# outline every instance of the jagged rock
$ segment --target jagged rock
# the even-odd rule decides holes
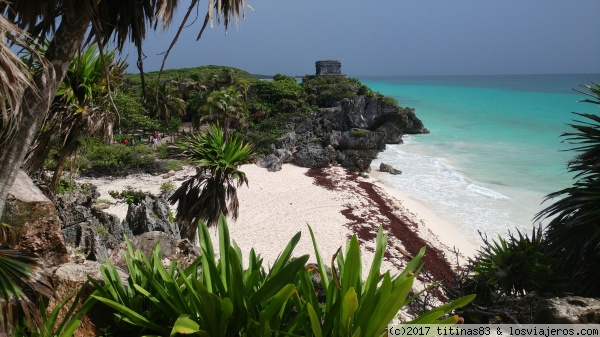
[[[256,165],[260,167],[265,168],[270,172],[276,172],[281,170],[283,162],[281,158],[277,157],[275,154],[271,154],[267,156],[262,156],[257,159]]]
[[[330,151],[316,144],[310,144],[312,145],[303,148],[298,151],[294,154],[293,162],[300,166],[304,167],[313,168],[321,168],[329,166],[333,159]]]
[[[15,242],[9,242],[9,248],[26,250],[39,258],[46,268],[68,261],[68,253],[60,229],[60,220],[54,205],[34,184],[24,171],[19,171],[15,181],[9,190],[6,203],[5,209],[0,221],[10,225],[14,231]]]
[[[385,149],[385,144],[383,135],[379,133],[366,130],[362,129],[352,129],[352,131],[342,132],[338,147],[343,150],[345,149],[366,150],[378,150],[380,151]]]
[[[379,169],[382,172],[387,172],[391,174],[396,175],[402,174],[402,171],[396,169],[390,165],[386,164],[382,162]]]
[[[194,246],[189,240],[185,239],[182,240],[176,239],[163,232],[155,231],[142,234],[132,238],[130,242],[134,251],[138,249],[149,257],[156,244],[159,243],[161,251],[161,258],[166,267],[170,266],[171,261],[176,261],[180,267],[185,268],[191,264],[200,254],[198,247]],[[109,259],[114,265],[122,268],[126,268],[123,252],[128,250],[124,241],[110,254]]]
[[[567,296],[569,297],[544,299],[539,302],[534,318],[533,323],[536,324],[600,324],[600,299],[579,297],[580,296]]]
[[[125,222],[132,232],[133,235],[139,235],[147,232],[156,231],[161,231],[166,233],[177,239],[181,238],[179,229],[177,225],[171,221],[172,216],[169,216],[170,211],[167,204],[163,199],[150,195],[146,195],[144,199],[138,204],[134,203],[130,203],[128,209]]]
[[[57,195],[57,207],[60,211],[62,222],[62,233],[66,244],[70,245],[76,252],[84,256],[89,260],[104,261],[112,249],[123,240],[125,235],[132,236],[132,232],[128,228],[124,227],[121,221],[118,217],[104,212],[99,208],[95,206],[91,206],[97,199],[99,195],[95,186],[91,185],[82,185],[70,193]]]
[[[100,284],[104,284],[103,278],[100,272],[101,263],[94,261],[86,261],[82,264],[70,263],[63,264],[58,266],[49,272],[50,277],[54,288],[54,295],[48,304],[47,309],[48,313],[56,307],[56,305],[84,284],[89,276],[100,282]],[[101,304],[97,304],[96,308],[84,316],[81,323],[75,332],[74,337],[98,336],[102,335],[100,329],[114,324],[114,311],[111,309]],[[78,306],[76,306],[76,310],[80,308],[82,304],[89,296],[93,292],[94,288],[90,285],[82,295]],[[57,322],[62,321],[66,315],[72,301],[71,299],[59,313]],[[128,275],[125,272],[118,270],[119,275],[124,284],[127,284],[127,279]]]
[[[378,151],[376,150],[343,150],[344,159],[341,163],[342,166],[359,172],[370,172],[371,168],[370,167],[372,160],[376,158]]]
[[[407,116],[408,122],[404,132],[408,134],[420,134],[429,133],[429,129],[425,128],[421,120],[416,116],[415,111],[413,108],[407,108],[403,109],[405,110]]]
[[[283,149],[291,152],[294,148],[296,145],[297,140],[296,135],[295,133],[290,132],[283,135],[279,138],[275,144],[277,150],[278,149]]]

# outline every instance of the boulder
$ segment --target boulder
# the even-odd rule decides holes
[[[378,151],[376,150],[343,150],[343,161],[341,162],[341,166],[360,172],[370,172],[371,168],[370,167],[372,160],[376,158]]]
[[[296,145],[297,141],[296,134],[292,132],[288,132],[280,137],[275,143],[276,149],[283,149],[291,152],[294,148]]]
[[[133,235],[139,235],[147,232],[156,231],[162,231],[175,238],[179,239],[181,238],[179,229],[177,225],[171,221],[172,219],[168,205],[163,199],[150,195],[145,195],[144,199],[139,203],[130,203],[128,209],[125,221],[125,225],[130,229]]]
[[[396,169],[390,165],[386,164],[382,162],[379,169],[382,172],[387,172],[391,174],[396,175],[402,174],[402,171]]]
[[[333,160],[333,158],[330,151],[317,144],[311,144],[307,146],[302,148],[294,154],[293,162],[298,165],[302,167],[313,168],[321,168],[328,167]]]
[[[44,267],[51,267],[68,261],[68,252],[60,230],[60,220],[54,204],[36,187],[25,172],[20,171],[8,193],[5,209],[0,221],[12,227],[15,240],[9,244],[9,248],[24,250],[39,258]]]
[[[274,154],[271,154],[267,156],[259,156],[256,162],[256,165],[260,167],[265,168],[270,172],[276,172],[281,170],[283,162],[281,158],[280,158]]]
[[[540,301],[536,310],[533,322],[535,324],[600,324],[600,299],[579,297],[580,296],[566,296],[568,297],[544,299]]]
[[[184,268],[190,265],[200,254],[199,248],[195,246],[187,239],[180,240],[172,237],[163,232],[155,231],[142,234],[132,238],[130,242],[134,251],[139,250],[149,257],[156,244],[160,244],[161,252],[161,258],[166,267],[170,267],[171,261],[175,261]],[[115,266],[125,269],[126,265],[123,253],[128,249],[124,241],[110,254],[109,259]]]

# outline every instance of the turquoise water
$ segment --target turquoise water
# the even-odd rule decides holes
[[[400,176],[384,176],[398,189],[421,201],[441,216],[456,224],[462,232],[473,240],[478,241],[478,230],[494,235],[503,234],[512,228],[531,229],[533,216],[549,203],[541,204],[545,195],[571,185],[573,176],[566,171],[566,163],[574,154],[565,150],[571,146],[561,141],[560,134],[569,130],[567,124],[575,117],[571,112],[599,112],[596,106],[578,101],[585,96],[572,90],[582,82],[600,82],[600,74],[582,75],[465,76],[360,78],[362,82],[374,90],[397,99],[400,105],[415,108],[417,115],[431,132],[430,134],[405,136],[403,145],[390,145],[372,165],[378,167],[381,161],[394,165],[405,173]]]

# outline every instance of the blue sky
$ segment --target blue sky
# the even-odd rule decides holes
[[[245,21],[230,26],[226,35],[222,25],[207,30],[200,41],[195,40],[204,15],[184,31],[167,61],[166,68],[192,67],[211,64],[232,66],[256,74],[274,74],[301,75],[315,73],[315,60],[336,59],[342,61],[342,71],[354,77],[369,75],[461,75],[494,74],[591,73],[600,73],[600,0],[324,0],[248,0],[255,12],[248,10]],[[149,32],[144,46],[146,71],[158,70],[162,61],[161,53],[166,51],[187,6],[181,6],[173,26],[166,32]],[[135,65],[136,51],[131,47],[124,52],[129,53],[129,72],[138,73]]]

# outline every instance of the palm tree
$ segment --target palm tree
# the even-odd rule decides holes
[[[576,182],[572,186],[548,195],[545,200],[561,198],[537,214],[535,220],[546,218],[552,218],[545,230],[545,238],[549,251],[556,259],[556,267],[560,274],[570,276],[576,292],[587,296],[599,296],[598,278],[600,280],[600,115],[588,113],[574,113],[584,119],[570,125],[575,131],[562,134],[568,141],[577,146],[571,150],[578,153],[574,159],[568,163],[568,171],[575,173]],[[600,106],[600,85],[593,83],[592,85],[582,84],[583,90],[579,92],[589,96],[583,102],[591,103]]]
[[[190,161],[196,168],[196,175],[184,182],[168,200],[173,204],[177,203],[177,220],[185,224],[182,230],[182,236],[195,241],[197,221],[202,220],[210,226],[216,225],[220,214],[231,215],[233,219],[237,219],[239,207],[237,195],[237,188],[248,182],[245,173],[239,170],[239,166],[247,162],[253,152],[251,146],[240,141],[235,136],[226,141],[222,128],[215,125],[209,125],[207,132],[203,134],[187,134],[174,146],[180,156]]]
[[[174,96],[173,89],[164,82],[158,84],[156,92],[156,98],[153,105],[150,110],[154,112],[155,118],[161,118],[165,125],[169,122],[173,115],[180,117],[185,114],[186,104],[184,100],[178,97]]]
[[[230,136],[230,127],[233,125],[237,130],[245,127],[247,123],[247,109],[240,93],[234,87],[230,87],[225,89],[212,92],[206,99],[206,103],[201,109],[205,114],[200,120],[218,121],[224,130],[226,141]]]
[[[138,51],[138,67],[143,75],[142,44],[146,34],[146,27],[150,26],[156,29],[160,22],[164,28],[171,23],[175,10],[180,2],[176,0],[147,0],[131,1],[109,0],[52,0],[38,1],[14,0],[7,2],[0,0],[0,13],[9,21],[14,22],[17,27],[29,33],[40,41],[50,40],[45,56],[51,71],[35,71],[32,80],[33,85],[25,89],[20,98],[19,122],[0,146],[0,214],[2,213],[8,190],[12,185],[29,149],[42,125],[51,103],[63,80],[76,53],[86,43],[96,43],[102,51],[109,42],[113,42],[118,50],[122,51],[126,42],[132,41]],[[226,30],[232,17],[236,20],[245,15],[246,0],[209,0],[204,22],[199,34],[198,40],[209,23],[212,27],[213,16],[220,22],[222,17]],[[0,55],[0,64],[11,64],[9,54],[5,52]],[[188,9],[188,14],[192,12],[200,6],[199,0],[192,0]],[[1,80],[3,88],[13,79],[4,77]],[[178,28],[183,28],[189,16],[187,14]]]

